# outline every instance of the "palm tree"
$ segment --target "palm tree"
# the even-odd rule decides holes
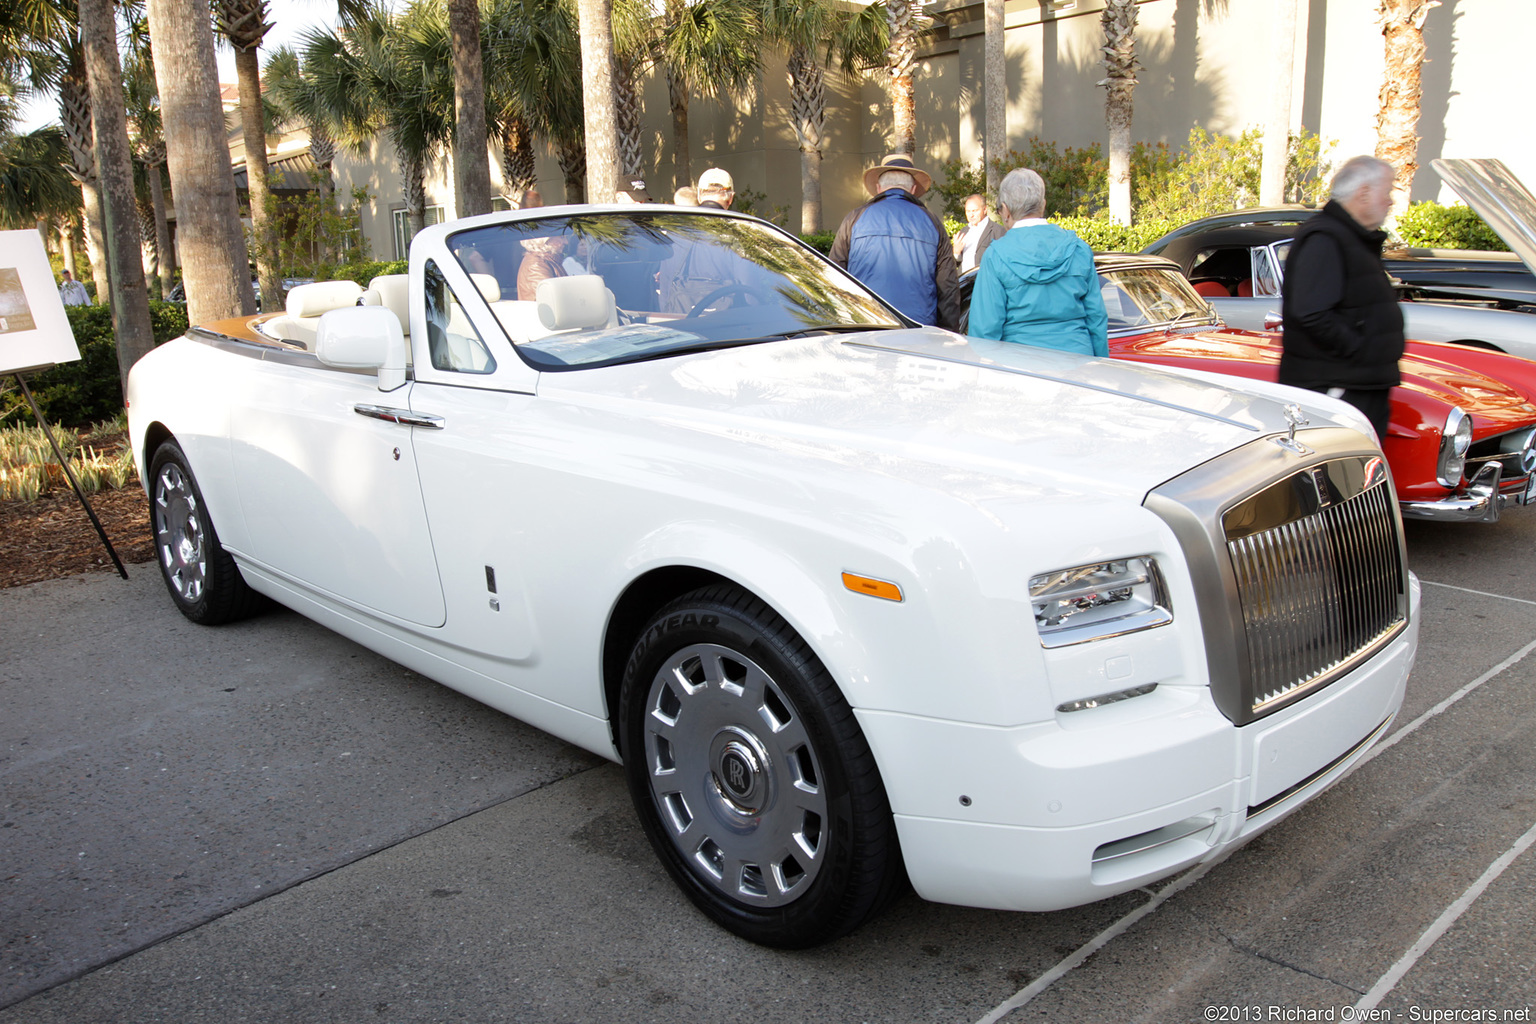
[[[1006,110],[1007,92],[1005,38],[1004,0],[984,0],[984,120],[983,163],[987,191],[995,197],[999,183],[998,163],[1007,149]]]
[[[24,134],[14,134],[16,111],[9,86],[0,85],[0,227],[11,229],[31,227],[41,218],[68,218],[78,209],[79,193],[66,168],[69,158],[68,146],[61,128],[50,125]]]
[[[245,158],[253,235],[256,242],[256,262],[264,312],[281,308],[282,300],[280,275],[274,261],[275,248],[270,219],[272,213],[260,74],[259,47],[273,25],[266,20],[269,12],[266,0],[214,0],[214,10],[218,28],[234,49],[245,151]]]
[[[1137,0],[1106,0],[1100,19],[1106,40],[1103,49],[1106,77],[1099,84],[1106,88],[1106,120],[1109,134],[1108,159],[1108,177],[1110,217],[1118,223],[1129,224],[1131,219],[1130,155],[1134,89],[1137,83],[1136,72],[1139,66],[1135,51],[1135,34],[1138,12]]]
[[[1393,217],[1406,211],[1417,166],[1417,124],[1422,93],[1421,69],[1427,53],[1422,30],[1430,9],[1437,6],[1438,0],[1381,0],[1377,13],[1385,41],[1385,65],[1380,93],[1375,155],[1397,168],[1393,186]]]
[[[355,152],[363,152],[381,132],[394,147],[400,170],[409,228],[413,235],[424,228],[426,162],[449,140],[452,103],[451,73],[442,62],[433,67],[431,48],[445,46],[447,30],[441,11],[418,5],[398,17],[378,5],[365,11],[355,22],[332,33],[313,31],[302,40],[303,65],[313,71],[318,104],[338,130],[338,140]]]
[[[139,53],[130,57],[124,80],[125,97],[136,158],[144,169],[153,223],[152,230],[161,295],[168,296],[174,285],[174,254],[170,240],[163,176],[166,154],[151,48],[145,45]]]
[[[879,61],[887,46],[887,16],[877,3],[850,11],[832,0],[813,0],[804,3],[791,0],[763,0],[759,13],[766,36],[788,50],[786,69],[790,79],[791,117],[801,154],[802,197],[801,230],[807,234],[822,230],[821,162],[826,116],[825,65],[836,59],[846,74]]]
[[[480,10],[476,0],[447,0],[447,17],[451,40],[454,101],[454,173],[457,214],[466,216],[491,212],[491,190],[487,144],[486,94],[482,59]]]
[[[177,225],[189,319],[196,324],[254,312],[255,302],[250,280],[248,250],[240,224],[238,203],[227,145],[214,56],[214,42],[207,4],[198,0],[147,0],[150,33],[153,41],[169,173],[177,209]]]
[[[619,169],[617,157],[617,128],[613,63],[612,0],[578,0],[577,8],[582,71],[587,197],[588,202],[612,202]]]
[[[267,95],[277,107],[283,120],[303,124],[308,136],[310,156],[318,172],[317,186],[327,208],[334,202],[333,166],[335,153],[335,144],[332,126],[329,122],[312,71],[294,49],[285,46],[278,49],[269,58],[264,69]]]
[[[131,151],[128,140],[113,0],[80,0],[78,11],[80,36],[90,90],[97,162],[103,188],[108,239],[111,310],[121,381],[125,389],[129,368],[155,346],[142,261],[142,237],[136,212]]]
[[[889,100],[892,108],[893,128],[890,148],[894,152],[915,154],[915,100],[913,84],[913,68],[916,56],[920,14],[920,5],[913,0],[886,0],[889,32],[886,72],[889,77]]]
[[[485,11],[487,90],[490,118],[502,142],[504,167],[509,191],[521,198],[536,185],[533,140],[536,134],[551,141],[559,150],[579,154],[584,130],[582,106],[580,42],[573,7],[562,0],[491,0]],[[584,167],[584,160],[575,160],[572,166]]]
[[[674,188],[691,183],[691,161],[688,121],[689,98],[693,94],[709,96],[748,89],[761,69],[761,29],[752,0],[665,0],[662,53],[667,72],[673,127],[674,165]]]
[[[1293,88],[1296,23],[1296,0],[1274,0],[1273,8],[1274,16],[1272,48],[1273,68],[1269,114],[1262,142],[1259,202],[1263,205],[1277,205],[1285,202],[1285,174],[1289,156],[1291,105]]]

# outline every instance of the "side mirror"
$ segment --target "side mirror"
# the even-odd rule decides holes
[[[1266,331],[1277,331],[1282,329],[1283,323],[1283,318],[1281,314],[1274,311],[1268,311],[1264,318],[1263,324]]]
[[[315,352],[321,364],[340,369],[378,371],[378,390],[391,392],[405,384],[405,342],[400,322],[393,312],[382,306],[357,306],[332,310],[322,314],[317,329]]]

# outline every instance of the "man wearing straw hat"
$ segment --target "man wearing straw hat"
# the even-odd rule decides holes
[[[907,154],[891,154],[864,175],[864,186],[873,198],[847,215],[838,229],[829,257],[906,315],[922,323],[956,330],[959,316],[959,290],[952,247],[939,220],[918,201],[931,185],[931,175],[917,168]]]

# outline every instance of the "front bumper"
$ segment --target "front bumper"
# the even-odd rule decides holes
[[[1031,726],[1001,728],[878,712],[859,712],[859,720],[881,766],[910,878],[918,894],[933,901],[995,909],[1050,911],[1092,902],[1156,881],[1208,858],[1264,829],[1344,776],[1384,732],[1401,704],[1416,650],[1420,589],[1411,579],[1409,626],[1366,664],[1321,691],[1243,728],[1236,727],[1218,711],[1205,686],[1162,686],[1145,696]]]
[[[1399,506],[1402,518],[1446,522],[1497,522],[1503,508],[1510,504],[1526,504],[1532,500],[1530,481],[1524,478],[1501,482],[1502,466],[1497,463],[1489,463],[1484,466],[1461,493],[1441,499],[1426,501],[1401,501]]]

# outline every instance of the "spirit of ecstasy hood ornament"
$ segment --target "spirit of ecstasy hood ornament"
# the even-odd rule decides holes
[[[1295,439],[1296,428],[1309,425],[1309,420],[1299,405],[1292,403],[1287,403],[1282,409],[1288,425],[1288,434],[1285,438],[1277,437],[1272,439],[1276,444],[1297,455],[1311,455],[1313,450]]]

